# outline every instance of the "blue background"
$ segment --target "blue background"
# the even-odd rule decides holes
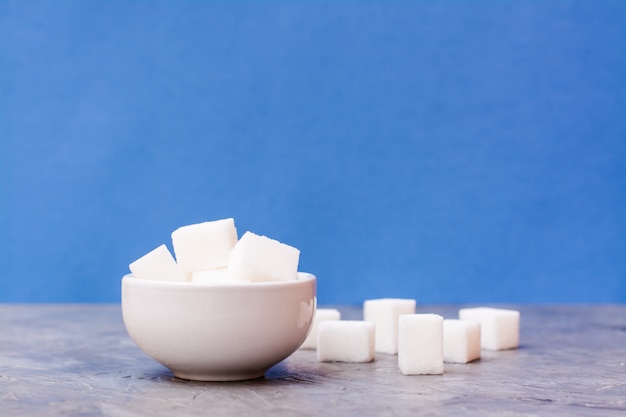
[[[530,1],[511,2],[479,1],[283,1],[261,2],[141,1],[1,1],[0,15],[0,302],[117,302],[121,277],[131,262],[163,242],[170,246],[170,232],[181,225],[234,216],[241,235],[247,229],[288,243],[301,249],[300,269],[317,274],[320,303],[359,303],[368,298],[395,296],[416,298],[419,302],[626,302],[626,1]]]

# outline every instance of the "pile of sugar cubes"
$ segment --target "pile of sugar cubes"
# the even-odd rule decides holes
[[[324,362],[370,362],[374,360],[377,353],[397,355],[400,372],[405,375],[444,374],[444,363],[468,363],[480,358],[482,349],[497,350],[516,349],[519,345],[520,315],[518,311],[498,308],[481,307],[477,308],[464,308],[459,310],[459,319],[446,319],[436,314],[416,314],[416,301],[408,299],[384,298],[380,299],[366,300],[363,305],[363,320],[341,320],[340,312],[335,309],[317,309],[310,333],[300,349],[317,349],[317,360]]]
[[[339,310],[317,308],[309,334],[299,349],[315,349],[320,362],[372,362],[377,353],[397,355],[400,372],[406,375],[444,374],[444,363],[468,363],[480,358],[482,349],[493,350],[515,349],[519,346],[519,311],[486,307],[459,309],[459,319],[446,319],[436,314],[416,314],[416,301],[410,299],[384,298],[368,300],[363,303],[363,320],[342,320]],[[229,218],[179,227],[171,235],[175,259],[164,243],[130,264],[129,269],[135,278],[202,283],[283,281],[296,279],[300,252],[296,248],[267,237],[245,232],[239,240],[233,218]]]
[[[248,231],[239,240],[233,218],[228,218],[179,227],[171,234],[172,244],[176,259],[172,255],[164,243],[130,264],[129,268],[133,276],[137,278],[167,281],[217,283],[225,281],[243,283],[249,282],[282,281],[296,279],[300,252],[298,249],[265,236],[260,236]]]

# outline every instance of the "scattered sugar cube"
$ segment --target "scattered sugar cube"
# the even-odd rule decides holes
[[[462,320],[468,320],[479,321],[481,324],[481,345],[482,349],[493,350],[503,350],[517,348],[519,345],[520,311],[485,307],[479,307],[477,308],[467,308],[459,310],[459,318]]]
[[[185,274],[181,271],[167,247],[163,244],[143,256],[130,264],[129,268],[132,274],[137,278],[158,280],[167,281],[186,281]]]
[[[301,346],[300,349],[317,349],[317,327],[320,323],[324,321],[335,320],[340,320],[341,314],[339,310],[335,309],[320,309],[318,308],[315,313],[313,322],[309,333],[306,339]]]
[[[171,236],[177,263],[190,280],[192,271],[199,271],[227,266],[231,250],[237,241],[237,233],[233,218],[224,219],[183,226],[172,232]]]
[[[231,279],[249,281],[276,281],[296,279],[300,250],[265,236],[257,235],[251,232],[246,232],[232,249],[228,266],[228,272]]]
[[[221,268],[216,268],[197,271],[191,271],[191,282],[211,283],[229,281],[226,266]]]
[[[481,325],[477,321],[445,319],[443,323],[443,354],[444,362],[451,363],[460,363],[465,364],[480,358],[481,354]]]
[[[375,335],[375,348],[376,352],[394,354],[398,354],[398,319],[401,314],[414,314],[416,310],[416,301],[411,299],[382,298],[384,299],[365,300],[363,308],[365,322],[366,321],[374,322],[376,326]]]
[[[370,362],[375,359],[374,340],[375,325],[371,322],[352,320],[330,320],[319,323],[317,330],[317,357],[320,362]]]
[[[398,362],[401,373],[406,375],[443,374],[444,369],[443,364],[443,317],[435,314],[409,314],[399,316],[398,337]]]

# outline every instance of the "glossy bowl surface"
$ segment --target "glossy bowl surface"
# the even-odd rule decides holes
[[[308,334],[316,307],[316,278],[312,274],[299,272],[296,280],[276,282],[240,283],[213,283],[169,282],[139,279],[129,274],[122,278],[122,311],[124,323],[131,338],[145,353],[171,370],[175,376],[183,379],[207,381],[230,381],[251,379],[263,376],[265,372],[297,350]]]

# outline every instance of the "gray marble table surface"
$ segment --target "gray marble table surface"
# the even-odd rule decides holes
[[[521,347],[516,350],[483,353],[481,360],[468,364],[446,364],[444,376],[403,376],[397,368],[397,356],[377,354],[375,362],[363,364],[317,362],[315,351],[299,351],[269,371],[264,378],[250,381],[225,383],[184,381],[176,378],[166,369],[139,350],[126,334],[119,305],[0,305],[0,416],[235,416],[258,415],[298,416],[311,415],[364,416],[473,416],[482,415],[527,416],[559,415],[576,416],[602,415],[626,416],[626,305],[587,305],[505,306],[521,310]],[[460,306],[433,306],[418,306],[418,312],[437,313],[454,319]],[[345,319],[361,319],[361,308],[336,305]]]

